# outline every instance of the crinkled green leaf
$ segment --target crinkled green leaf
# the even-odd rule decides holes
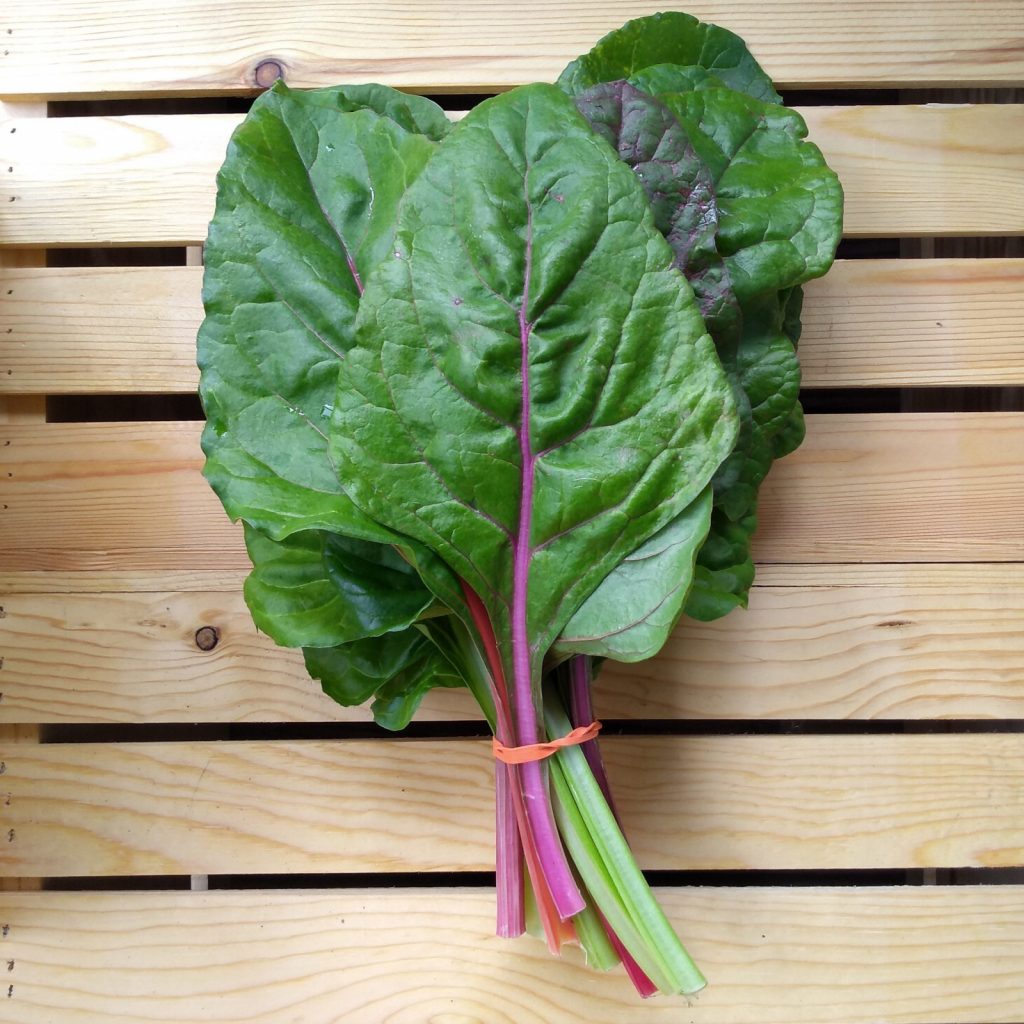
[[[281,541],[273,541],[246,524],[244,537],[254,568],[244,587],[245,598],[257,626],[283,647],[326,647],[405,628],[420,617],[434,602],[433,594],[424,586],[417,572],[389,545],[366,542],[318,530],[298,532]]]
[[[656,654],[664,644],[680,616],[693,580],[695,558],[708,533],[712,504],[711,488],[707,489],[678,516],[619,563],[582,605],[568,622],[552,650],[558,655],[588,654],[628,662],[640,661]]]
[[[303,652],[307,669],[312,677],[320,681],[325,693],[343,706],[356,706],[374,698],[371,711],[378,725],[393,730],[405,729],[425,694],[435,687],[457,688],[466,685],[460,673],[442,652],[426,624],[329,648],[305,648]]]
[[[413,126],[438,135],[443,114],[427,101],[377,86],[294,92],[280,83],[259,98],[231,140],[218,180],[217,204],[205,250],[204,302],[207,314],[199,335],[200,389],[208,419],[202,442],[207,456],[205,474],[233,518],[242,517],[275,539],[316,526],[364,538],[384,540],[387,534],[358,511],[343,492],[326,445],[339,361],[350,346],[362,279],[391,250],[398,202],[437,146],[428,136],[407,130]]]
[[[681,93],[662,93],[657,96],[675,115],[712,175],[719,214],[717,246],[727,265],[733,287],[741,304],[753,296],[787,289],[825,273],[833,260],[842,225],[842,191],[835,173],[828,168],[818,148],[806,140],[807,126],[797,112],[726,89],[708,89]]]
[[[442,108],[432,101],[422,96],[401,92],[386,86],[370,83],[308,91],[302,94],[306,102],[345,112],[371,111],[389,119],[408,132],[423,135],[436,142],[441,142],[454,126]]]
[[[802,438],[803,420],[798,405],[800,373],[794,347],[799,335],[800,283],[825,271],[832,261],[841,230],[842,193],[836,176],[827,168],[817,148],[804,141],[806,126],[796,113],[714,85],[703,72],[663,64],[643,70],[628,83],[606,83],[576,97],[581,110],[640,177],[656,212],[656,221],[701,300],[701,308],[734,391],[742,425],[737,444],[714,478],[716,512],[687,611],[703,619],[744,603],[754,573],[749,553],[758,490],[774,459],[793,450]],[[704,210],[705,233],[696,246],[676,226],[694,224],[693,210]],[[638,90],[641,85],[658,92],[653,98]]]
[[[260,98],[233,137],[218,182],[218,202],[205,252],[204,298],[207,314],[199,339],[201,391],[208,418],[204,439],[207,476],[229,513],[265,533],[246,532],[254,569],[245,589],[256,623],[282,644],[326,646],[405,626],[433,601],[419,577],[456,608],[462,600],[458,582],[436,556],[410,538],[400,537],[359,511],[343,491],[328,450],[327,439],[339,362],[350,345],[363,277],[392,250],[397,204],[451,125],[432,102],[375,85],[295,92],[280,84]]]
[[[587,125],[563,92],[537,84],[496,97],[475,108],[454,130],[407,193],[401,209],[394,256],[369,277],[359,312],[357,343],[342,367],[332,429],[333,449],[350,495],[370,516],[432,548],[482,596],[504,651],[523,652],[512,631],[530,638],[529,660],[534,670],[568,618],[612,568],[695,500],[732,444],[736,427],[731,395],[690,290],[672,266],[672,252],[654,226],[639,182]]]
[[[801,406],[797,403],[791,411],[789,416],[777,435],[773,439],[774,458],[779,459],[795,451],[803,442],[806,430],[804,416]]]
[[[796,286],[780,294],[779,298],[783,311],[782,329],[793,345],[795,350],[798,345],[802,331],[801,317],[804,295],[802,287]]]
[[[363,639],[332,647],[311,647],[303,649],[305,664],[311,676],[321,682],[324,692],[342,706],[358,706],[369,700],[379,688],[422,655],[423,650],[431,645],[425,635],[414,626],[401,631]]]
[[[420,659],[408,665],[378,689],[371,707],[371,712],[377,724],[389,730],[398,731],[404,729],[410,722],[426,693],[435,688],[459,688],[465,685],[464,681],[447,660],[431,644],[431,649],[425,651]]]
[[[735,346],[741,326],[739,306],[730,284],[728,271],[715,246],[719,223],[714,184],[709,169],[698,156],[684,128],[665,104],[626,81],[602,83],[575,97],[576,105],[595,131],[609,143],[640,180],[651,205],[655,224],[673,249],[675,264],[691,282],[707,327],[721,353]]]
[[[737,521],[729,520],[721,510],[716,508],[712,514],[711,526],[708,537],[699,553],[699,560],[694,572],[694,582],[686,601],[685,614],[700,621],[712,621],[739,607],[746,607],[749,590],[754,580],[755,568],[750,552],[750,542],[756,527],[756,515],[750,514]]]
[[[701,22],[692,16],[679,12],[664,12],[633,20],[605,36],[587,53],[569,64],[559,77],[559,84],[575,95],[597,84],[626,78],[653,65],[668,64],[697,66],[711,71],[728,87],[770,102],[778,102],[779,98],[770,79],[753,57],[740,37],[716,25]]]
[[[800,292],[795,283],[808,273],[808,260],[784,250],[761,292],[746,278],[742,301],[730,285],[734,265],[744,274],[757,260],[744,251],[723,259],[718,252],[722,233],[717,186],[730,183],[731,159],[743,150],[742,131],[754,137],[759,129],[742,115],[772,110],[776,125],[783,118],[778,145],[760,147],[755,158],[766,180],[790,181],[793,148],[798,146],[803,123],[785,119],[785,113],[710,83],[706,72],[660,64],[625,82],[609,82],[590,89],[575,97],[579,110],[641,180],[654,212],[656,225],[672,246],[677,264],[692,284],[734,391],[741,424],[738,444],[714,477],[716,513],[711,526],[728,558],[713,555],[714,543],[702,554],[697,583],[690,601],[691,613],[706,618],[743,603],[754,572],[748,549],[758,490],[777,452],[784,452],[797,438],[793,410],[798,404],[800,373],[792,341],[798,336]],[[707,90],[711,113],[691,118],[694,97],[677,92],[696,82]],[[723,217],[747,214],[735,194],[725,196]],[[636,88],[640,81],[649,88],[666,88],[670,106]],[[759,243],[755,232],[748,239],[755,248]]]
[[[648,66],[629,75],[628,80],[633,87],[653,97],[662,93],[679,92],[716,88],[729,88],[723,80],[705,68],[695,65],[686,66],[666,63]]]

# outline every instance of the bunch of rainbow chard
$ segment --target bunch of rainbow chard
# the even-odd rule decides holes
[[[694,992],[705,983],[656,903],[617,824],[592,727],[591,677],[602,660],[638,661],[656,654],[683,613],[708,620],[744,604],[754,574],[750,553],[758,488],[772,461],[797,447],[803,434],[796,352],[802,283],[828,270],[840,233],[842,194],[836,178],[737,36],[680,13],[632,21],[568,67],[556,84],[524,86],[482,103],[455,125],[429,100],[370,84],[300,92],[278,85],[259,98],[230,143],[205,252],[205,320],[199,338],[207,476],[231,517],[242,520],[253,569],[244,591],[257,626],[280,644],[302,648],[309,671],[332,698],[348,706],[370,701],[378,724],[401,730],[430,688],[469,687],[496,735],[498,931],[513,937],[535,920],[553,950],[576,940],[599,969],[622,962],[640,992]]]

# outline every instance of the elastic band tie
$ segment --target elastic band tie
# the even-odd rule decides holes
[[[546,759],[555,753],[558,749],[581,744],[595,738],[602,727],[602,723],[596,720],[588,725],[575,728],[566,735],[551,741],[519,746],[507,746],[494,737],[492,741],[492,750],[495,758],[507,764],[516,765]]]

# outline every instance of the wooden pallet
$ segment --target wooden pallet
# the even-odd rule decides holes
[[[1024,250],[1024,108],[1007,89],[1024,83],[1024,7],[1015,0],[693,1],[690,12],[739,31],[803,114],[847,190],[847,235],[862,247],[808,290],[801,361],[822,411],[810,418],[807,444],[775,468],[764,492],[752,608],[710,625],[686,622],[655,661],[611,669],[600,680],[599,713],[623,726],[603,744],[639,860],[658,875],[666,908],[713,983],[693,1008],[674,998],[640,1003],[621,974],[591,975],[571,952],[554,962],[536,941],[493,938],[493,890],[482,885],[493,866],[491,769],[484,740],[459,736],[477,716],[463,693],[431,694],[415,741],[368,732],[366,711],[341,709],[317,692],[295,655],[257,636],[241,600],[245,548],[199,474],[198,422],[159,418],[169,396],[195,393],[201,244],[213,202],[213,178],[241,98],[282,75],[295,87],[373,80],[413,90],[467,95],[555,76],[568,58],[626,19],[658,8],[641,0],[513,4],[312,0],[296,5],[230,0],[8,0],[0,18],[0,869],[0,1018],[13,1022],[357,1022],[704,1022],[718,1024],[1010,1024],[1024,1021],[1024,411]],[[115,419],[129,394],[143,419],[86,423],[84,405]],[[987,89],[984,103],[928,103],[967,86]],[[957,388],[944,412],[896,411],[935,406],[928,389]],[[991,258],[992,242],[958,251],[944,239],[1010,238]]]

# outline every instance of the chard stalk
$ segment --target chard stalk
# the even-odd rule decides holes
[[[534,550],[532,542],[535,478],[538,456],[533,449],[530,338],[534,325],[528,318],[531,293],[534,211],[526,176],[525,201],[527,214],[523,287],[518,312],[520,344],[520,417],[517,429],[521,460],[519,519],[514,539],[511,626],[512,705],[519,745],[530,745],[541,741],[541,687],[534,668],[535,661],[528,623],[528,599],[530,568]],[[586,904],[572,875],[552,813],[547,765],[541,760],[518,765],[518,773],[530,831],[537,849],[546,881],[559,916],[564,921],[581,912]]]
[[[569,705],[572,727],[588,726],[595,718],[592,697],[592,659],[586,655],[577,655],[569,661]],[[612,812],[621,824],[612,796],[597,738],[580,745],[595,778]]]
[[[687,953],[649,887],[630,850],[582,751],[576,746],[558,750],[551,768],[557,797],[555,806],[563,833],[581,877],[620,939],[645,973],[664,993],[693,993],[706,986],[706,980]],[[566,733],[570,726],[565,714],[552,696],[545,705],[547,727],[554,736]]]

